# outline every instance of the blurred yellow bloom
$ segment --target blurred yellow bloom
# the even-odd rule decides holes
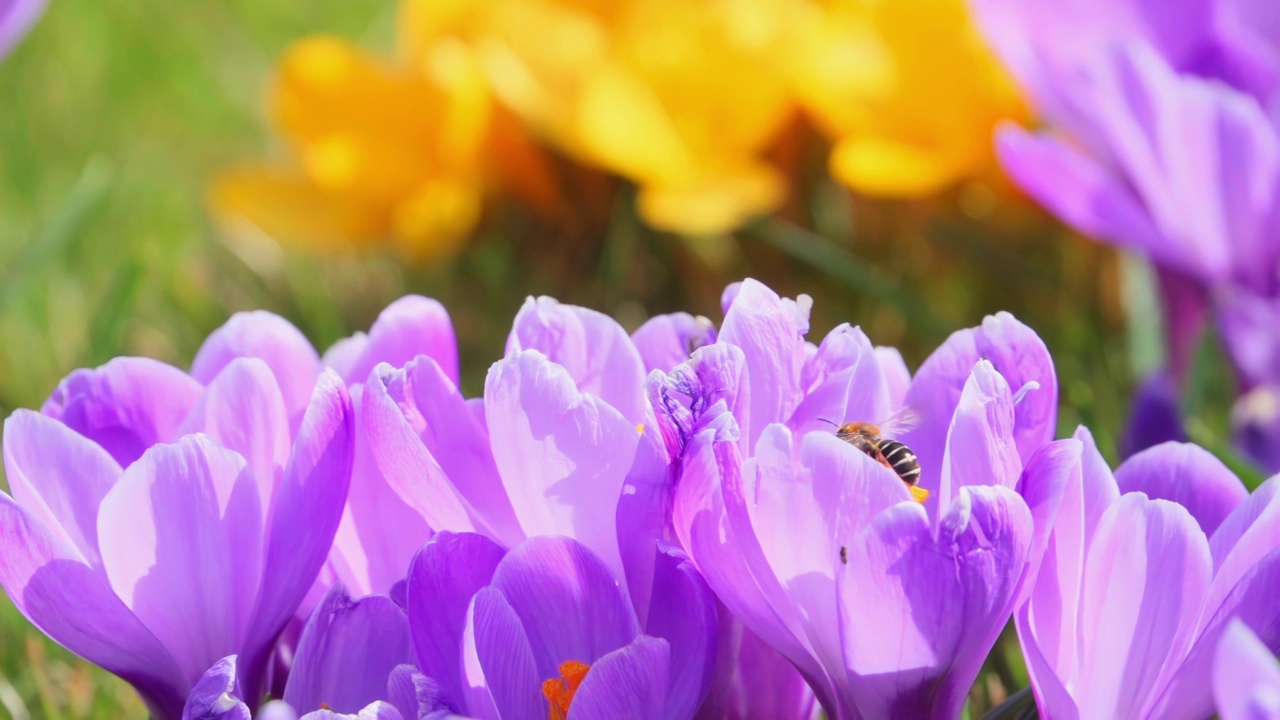
[[[990,136],[999,119],[1022,119],[1027,111],[1013,84],[986,46],[968,13],[965,0],[813,0],[804,24],[804,40],[797,45],[797,90],[801,102],[822,129],[837,142],[830,163],[832,174],[851,188],[870,195],[923,196],[994,167]]]
[[[729,230],[753,216],[771,211],[782,202],[786,186],[783,177],[760,157],[789,119],[792,109],[787,66],[779,60],[792,50],[788,44],[797,3],[793,0],[495,0],[473,5],[470,11],[483,15],[484,32],[476,42],[495,93],[542,137],[577,159],[631,179],[640,187],[639,211],[650,225],[689,234],[712,234]]]
[[[472,48],[457,37],[443,34],[411,44],[400,61],[383,61],[341,39],[321,36],[302,40],[285,52],[269,102],[270,117],[289,150],[282,163],[232,170],[216,180],[210,194],[218,214],[246,220],[273,237],[312,246],[364,244],[391,239],[410,255],[426,258],[452,253],[473,229],[481,214],[484,198],[495,184],[495,169],[500,163],[507,171],[532,163],[539,172],[537,155],[511,122],[499,116]],[[540,178],[534,193],[549,191]]]

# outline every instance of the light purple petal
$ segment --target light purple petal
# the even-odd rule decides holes
[[[97,525],[104,568],[118,596],[173,654],[188,681],[194,682],[216,661],[240,650],[258,593],[262,550],[262,512],[255,480],[240,456],[198,436],[187,436],[174,445],[156,445],[129,468],[103,500]]]
[[[543,680],[560,677],[558,670],[544,676],[539,674],[531,646],[520,618],[499,589],[490,587],[480,590],[475,596],[468,614],[463,651],[465,682],[469,689],[467,705],[469,714],[485,719],[520,720],[542,720],[547,714],[547,702],[540,691]]]
[[[197,681],[183,709],[182,720],[252,720],[250,710],[241,697],[236,668],[236,656],[232,655],[218,661]]]
[[[366,593],[387,594],[395,584],[403,579],[413,555],[431,536],[432,532],[425,519],[392,488],[376,464],[362,417],[363,386],[351,388],[355,443],[352,475],[344,521],[348,526],[346,535],[339,529],[339,536],[346,541],[341,549],[348,564],[357,562],[363,570],[361,574],[365,581],[361,586]],[[335,539],[335,552],[339,551],[340,540]]]
[[[320,710],[308,713],[302,716],[300,720],[405,720],[393,704],[381,701],[377,701],[363,708],[357,713],[340,713],[327,710]]]
[[[1083,642],[1080,678],[1074,692],[1082,717],[1142,717],[1149,694],[1157,690],[1162,679],[1188,651],[1213,567],[1205,537],[1189,513],[1176,504],[1135,493],[1122,496],[1102,518],[1086,560],[1081,607],[1080,636]]]
[[[1057,217],[1084,235],[1164,257],[1168,251],[1161,248],[1166,242],[1138,197],[1121,177],[1061,139],[1031,133],[1009,124],[999,128],[996,138],[996,146],[1003,168],[1021,188]]]
[[[1116,469],[1115,478],[1122,493],[1141,492],[1153,499],[1163,499],[1178,503],[1187,509],[1199,524],[1206,536],[1212,535],[1228,515],[1249,495],[1240,479],[1212,454],[1196,445],[1185,443],[1164,443],[1135,455]]]
[[[50,638],[84,658],[127,680],[137,689],[156,718],[179,718],[191,682],[184,677],[172,655],[115,594],[105,576],[84,563],[75,549],[57,537],[5,494],[0,492],[0,583],[20,612]]]
[[[314,581],[330,550],[343,510],[351,476],[353,449],[351,400],[341,380],[331,371],[325,371],[317,382],[313,399],[302,421],[274,503],[266,536],[262,589],[246,648],[240,657],[243,684],[249,696],[256,696],[261,688],[255,686],[261,675],[267,655],[276,637],[296,610]]]
[[[609,653],[594,663],[574,696],[568,715],[569,720],[651,720],[657,718],[685,718],[689,715],[674,715],[667,703],[668,674],[671,650],[666,640],[641,636],[629,645]]]
[[[1033,540],[1028,559],[1029,572],[1024,592],[1029,592],[1032,588],[1042,559],[1050,541],[1050,536],[1057,524],[1064,497],[1070,487],[1077,491],[1083,482],[1083,444],[1077,439],[1065,439],[1050,442],[1043,446],[1030,458],[1019,480],[1017,491],[1023,498],[1031,512],[1035,528]],[[1066,521],[1071,522],[1077,518],[1073,517]]]
[[[920,426],[900,438],[916,452],[921,464],[921,486],[931,490],[939,488],[948,433],[962,393],[979,361],[986,360],[1003,379],[1014,396],[1023,395],[1014,408],[1013,431],[1018,454],[1024,462],[1042,445],[1053,438],[1057,421],[1057,383],[1052,360],[1047,349],[1035,332],[1006,312],[985,318],[980,327],[955,332],[925,362],[916,373],[905,403],[919,414]]]
[[[291,437],[288,410],[271,370],[264,362],[256,358],[236,358],[226,365],[207,386],[203,395],[184,421],[178,435],[203,433],[217,444],[240,454],[248,464],[258,484],[262,507],[269,508],[273,502],[278,473],[288,463]]]
[[[1242,622],[1235,620],[1230,623],[1219,642],[1213,673],[1214,698],[1219,717],[1223,720],[1254,720],[1259,718],[1280,717],[1280,668],[1273,653]]]
[[[616,518],[619,547],[630,595],[641,623],[646,621],[652,589],[655,563],[659,558],[658,543],[668,538],[671,506],[675,480],[676,462],[671,456],[663,432],[653,411],[649,408],[632,466],[628,472],[618,504]]]
[[[64,543],[76,549],[83,560],[96,569],[102,569],[98,545],[97,518],[100,503],[122,474],[120,467],[103,448],[58,422],[28,410],[18,410],[4,422],[3,442],[5,471],[14,500]]]
[[[623,484],[633,460],[639,438],[638,429],[616,410],[594,396],[578,392],[569,373],[534,350],[513,354],[492,366],[486,382],[485,401],[492,451],[521,527],[527,535],[567,535],[590,547],[612,570],[616,577],[625,578],[616,532],[616,511]]]
[[[819,430],[831,433],[834,429],[830,423],[840,424],[849,421],[882,422],[890,417],[893,411],[890,386],[883,374],[880,360],[870,342],[860,329],[844,324],[836,328],[825,337],[815,356],[806,363],[802,377],[806,394],[787,424],[797,432]]]
[[[301,713],[327,707],[339,713],[355,713],[370,703],[386,697],[390,673],[399,665],[413,661],[413,650],[406,613],[387,596],[373,595],[353,600],[340,585],[331,591],[312,614],[299,642],[284,695],[284,700]]]
[[[782,298],[758,281],[749,279],[743,282],[726,314],[718,340],[739,347],[745,356],[751,388],[750,398],[748,447],[753,447],[755,440],[768,424],[787,420],[801,400],[800,375],[805,360],[804,337],[808,330],[809,297],[803,296],[796,301]]]
[[[299,414],[307,408],[322,367],[317,353],[305,336],[287,320],[266,311],[238,312],[208,337],[197,353],[192,365],[191,375],[200,383],[208,384],[230,363],[237,358],[253,357],[263,360],[270,368],[276,379],[291,417]]]
[[[802,669],[804,674],[818,684],[820,694],[830,697],[826,675],[803,638],[805,634],[796,621],[794,612],[772,572],[758,581],[752,570],[763,564],[758,543],[748,521],[730,522],[723,487],[731,481],[740,486],[741,464],[736,437],[730,418],[727,427],[709,428],[693,438],[682,460],[683,467],[673,510],[673,523],[682,544],[712,589],[733,614],[741,619],[750,630]],[[748,561],[745,550],[752,547],[753,561]],[[734,512],[742,512],[740,500]]]
[[[653,603],[644,631],[646,635],[664,639],[671,648],[670,683],[667,693],[667,711],[665,716],[671,720],[681,720],[692,717],[706,696],[715,671],[719,627],[717,607],[714,596],[699,573],[681,552],[672,548],[664,548],[658,557],[653,588]]]
[[[1272,549],[1238,581],[1221,602],[1211,597],[1199,616],[1199,633],[1189,654],[1173,672],[1166,673],[1164,692],[1147,704],[1153,716],[1166,716],[1176,712],[1199,717],[1210,715],[1213,707],[1211,688],[1204,680],[1212,675],[1214,656],[1222,635],[1232,620],[1237,619],[1250,628],[1266,646],[1280,651],[1280,609],[1274,600],[1280,589],[1280,549]]]
[[[447,697],[460,708],[464,702],[463,677],[461,665],[463,636],[468,608],[474,595],[491,581],[494,571],[506,551],[484,536],[472,533],[456,534],[442,531],[418,552],[409,569],[406,607],[419,669],[438,683]]]
[[[1242,288],[1228,288],[1215,291],[1215,305],[1217,312],[1217,323],[1233,364],[1247,387],[1280,380],[1280,339],[1273,329],[1280,324],[1280,303]]]
[[[878,346],[874,349],[881,368],[881,373],[889,387],[890,405],[896,409],[903,406],[912,380],[911,374],[897,348]]]
[[[666,373],[689,358],[694,350],[716,342],[717,332],[713,323],[705,317],[680,312],[652,317],[633,333],[631,338],[641,357],[646,371],[659,370]]]
[[[588,309],[559,303],[552,298],[541,297],[537,299],[528,298],[516,317],[507,344],[507,355],[524,350],[537,350],[566,370],[581,392],[592,394],[609,404],[633,424],[643,422],[645,414],[643,384],[647,372],[639,353],[628,335],[616,321],[604,314]]]
[[[491,586],[500,590],[518,616],[527,634],[539,676],[543,678],[557,677],[559,665],[570,660],[591,664],[606,653],[628,644],[641,632],[625,592],[608,567],[584,545],[569,538],[544,536],[532,538],[508,553],[495,570]]]
[[[929,507],[932,514],[945,513],[951,500],[964,486],[994,485],[1013,489],[1023,468],[1015,438],[1015,408],[1010,389],[1005,380],[987,360],[981,360],[975,365],[956,406],[947,435],[939,485]],[[935,489],[925,485],[923,469],[926,460],[921,456],[922,475],[921,486],[933,493]]]
[[[854,704],[865,717],[956,717],[984,660],[1013,610],[1033,536],[1033,518],[1020,497],[1008,487],[963,487],[940,522],[935,539],[924,509],[915,502],[902,503],[882,513],[851,545],[838,575],[841,633]]]
[[[353,348],[344,348],[340,350],[349,360],[343,367],[334,366],[347,384],[364,383],[374,367],[384,362],[395,368],[400,368],[421,355],[431,357],[454,384],[459,382],[457,344],[452,324],[446,309],[438,301],[417,295],[409,295],[396,300],[381,312],[366,337],[360,338],[358,356],[351,358]],[[325,354],[326,363],[330,358],[329,353]]]
[[[60,421],[105,448],[121,466],[128,466],[153,444],[177,440],[179,427],[189,411],[196,404],[202,390],[200,384],[178,369],[147,358],[119,357],[98,368],[77,370],[65,378],[44,405],[41,412]]]

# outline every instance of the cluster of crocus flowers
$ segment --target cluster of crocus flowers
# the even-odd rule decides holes
[[[1009,126],[998,135],[998,152],[1007,171],[1021,186],[1064,221],[1084,234],[1147,256],[1157,269],[1166,317],[1169,372],[1176,381],[1184,380],[1206,318],[1215,317],[1245,393],[1259,393],[1238,406],[1245,448],[1272,471],[1280,467],[1265,443],[1249,443],[1247,434],[1260,432],[1272,440],[1279,427],[1276,401],[1280,367],[1272,360],[1272,319],[1280,316],[1280,139],[1273,117],[1280,86],[1280,44],[1274,8],[1270,3],[1222,0],[1168,6],[1137,2],[1077,2],[980,0],[974,4],[989,39],[1034,101],[1049,127],[1040,133]],[[1163,383],[1153,382],[1147,388],[1161,393]]]
[[[517,312],[504,356],[490,367],[481,398],[462,394],[452,328],[444,307],[423,297],[406,297],[387,307],[370,330],[319,354],[291,324],[269,313],[238,314],[208,338],[188,372],[147,359],[125,358],[68,376],[39,412],[19,410],[5,423],[4,458],[12,495],[0,495],[0,583],[23,614],[54,640],[134,684],[156,719],[339,718],[803,718],[960,717],[970,687],[1003,628],[1015,619],[1037,700],[1046,716],[1204,717],[1219,703],[1254,703],[1268,691],[1265,667],[1248,683],[1208,682],[1221,646],[1249,631],[1271,652],[1280,646],[1277,480],[1250,494],[1226,468],[1196,446],[1167,443],[1133,457],[1112,475],[1085,430],[1054,440],[1058,392],[1052,359],[1036,333],[1006,313],[954,334],[912,375],[899,354],[846,324],[808,342],[810,297],[784,298],[752,279],[726,289],[722,323],[682,314],[655,317],[630,336],[608,315],[534,298]],[[919,421],[897,437],[918,455],[918,494],[886,458],[839,437],[832,419],[879,421],[907,407]]]
[[[627,179],[637,186],[637,212],[652,227],[694,236],[723,234],[783,205],[794,168],[775,152],[803,110],[836,145],[830,165],[837,178],[860,192],[899,196],[923,196],[993,167],[989,136],[998,120],[1023,118],[1022,102],[972,25],[965,2],[904,0],[629,0],[613,3],[530,0],[448,3],[405,0],[400,17],[401,58],[383,61],[335,37],[305,39],[285,54],[271,98],[271,116],[288,149],[286,162],[228,173],[213,186],[214,207],[224,215],[245,219],[269,234],[310,244],[359,243],[390,237],[425,256],[450,250],[475,226],[486,198],[505,187],[555,213],[568,211],[556,197],[557,182],[529,137],[579,163]]]

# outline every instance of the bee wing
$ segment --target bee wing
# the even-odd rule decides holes
[[[918,412],[913,408],[904,406],[883,421],[877,424],[883,436],[891,438],[900,436],[918,426],[921,418]]]

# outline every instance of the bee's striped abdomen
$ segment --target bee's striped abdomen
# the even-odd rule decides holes
[[[884,439],[878,445],[878,449],[886,464],[907,484],[913,486],[918,482],[920,474],[920,467],[917,457],[914,452],[904,444],[896,440]]]

